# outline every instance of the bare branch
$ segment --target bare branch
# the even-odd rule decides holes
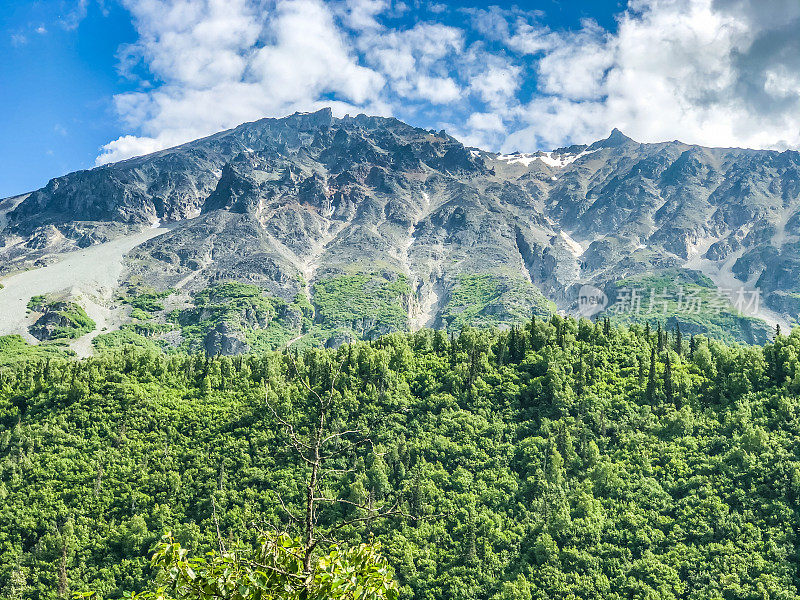
[[[398,510],[391,510],[389,511],[381,512],[377,514],[345,520],[339,523],[330,529],[330,531],[335,531],[353,524],[366,521],[371,521],[376,519],[389,517],[392,516],[404,516],[408,518],[410,516]]]
[[[339,432],[331,434],[322,440],[320,445],[323,446],[333,439],[341,438],[347,435],[361,433],[361,430],[347,430],[345,431]]]
[[[265,403],[272,413],[277,422],[287,430],[287,432],[296,448],[301,447],[307,450],[312,450],[311,446],[301,440],[294,430],[293,426],[279,415],[268,399],[268,387],[265,385]]]
[[[299,523],[301,519],[295,515],[287,508],[280,493],[279,492],[275,492],[284,511],[289,517],[292,522]]]
[[[216,531],[217,541],[219,549],[221,555],[225,554],[225,548],[220,531],[219,522],[217,516],[216,506],[213,494],[211,498],[213,513],[213,520],[215,525]]]
[[[366,516],[357,517],[340,522],[327,531],[334,531],[353,524],[394,515],[402,515],[397,503],[391,506],[373,507],[371,499],[369,506],[343,499],[328,498],[321,489],[326,478],[356,471],[352,468],[342,469],[325,467],[327,460],[367,445],[374,450],[374,444],[368,436],[358,440],[349,440],[348,436],[361,435],[362,431],[354,429],[332,432],[326,430],[336,391],[336,385],[347,357],[339,359],[334,372],[332,358],[330,385],[326,392],[320,393],[312,387],[308,378],[303,376],[293,354],[289,351],[288,356],[297,378],[310,397],[318,402],[319,412],[316,424],[303,441],[291,424],[279,416],[267,399],[267,403],[276,420],[286,430],[291,445],[310,469],[305,487],[305,513],[302,518],[292,513],[286,506],[279,493],[278,497],[281,505],[292,521],[298,523],[303,535],[302,559],[306,585],[310,583],[312,556],[319,543],[328,539],[317,532],[320,506],[327,504],[348,505],[367,512]],[[323,448],[335,443],[333,450],[324,452]]]

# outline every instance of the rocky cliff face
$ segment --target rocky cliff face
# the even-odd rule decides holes
[[[268,295],[292,304],[300,297],[314,308],[315,323],[326,322],[337,335],[364,334],[356,323],[369,321],[369,333],[427,326],[456,328],[466,324],[503,324],[557,308],[574,311],[579,287],[588,282],[602,289],[656,273],[674,273],[702,271],[707,287],[744,284],[762,289],[764,306],[788,323],[800,313],[800,153],[706,148],[674,142],[641,145],[616,130],[605,140],[546,153],[501,155],[468,148],[445,133],[415,128],[393,119],[359,116],[336,119],[326,110],[279,119],[265,119],[176,148],[52,180],[46,187],[31,194],[6,215],[0,239],[0,270],[6,272],[155,223],[175,222],[171,231],[138,247],[129,256],[126,280],[146,281],[157,289],[175,288],[190,294],[227,281],[255,284]]]

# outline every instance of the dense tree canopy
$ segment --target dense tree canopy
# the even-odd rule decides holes
[[[302,509],[309,466],[287,443],[286,424],[299,434],[308,434],[318,413],[313,393],[334,387],[333,429],[368,432],[368,444],[341,446],[321,493],[351,501],[327,505],[319,514],[321,532],[352,549],[374,537],[395,574],[401,598],[440,599],[653,598],[795,598],[799,597],[800,421],[800,330],[761,347],[729,346],[704,339],[555,317],[501,332],[470,330],[453,337],[429,330],[340,347],[234,357],[172,356],[132,349],[82,361],[35,359],[0,369],[0,597],[45,599],[93,590],[108,598],[145,590],[155,575],[149,563],[150,550],[167,530],[194,556],[218,548],[217,525],[226,544],[258,546],[258,532],[274,528],[296,534],[289,514]],[[398,506],[398,514],[374,520],[364,506]]]

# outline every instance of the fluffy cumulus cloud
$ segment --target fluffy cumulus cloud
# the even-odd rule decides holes
[[[800,146],[800,81],[798,68],[799,53],[797,32],[800,5],[786,1],[783,10],[769,10],[773,18],[763,18],[756,2],[741,0],[641,0],[630,3],[629,10],[620,16],[617,31],[613,36],[589,22],[578,32],[553,33],[522,25],[508,39],[520,51],[538,55],[536,74],[542,94],[534,98],[521,110],[520,121],[528,125],[516,130],[505,143],[513,146],[532,134],[545,143],[592,139],[616,126],[638,140],[649,141],[680,139],[694,144],[783,148]]]
[[[318,0],[286,0],[268,5],[241,0],[127,0],[140,36],[137,43],[122,50],[121,66],[141,79],[141,90],[115,96],[115,106],[124,124],[140,134],[125,136],[106,145],[97,162],[105,163],[177,144],[257,118],[316,108],[328,104],[363,107],[386,113],[377,99],[384,82],[380,73],[360,65],[345,35],[339,30],[329,7]],[[143,66],[146,74],[136,75]]]
[[[796,0],[774,0],[767,11],[758,0],[631,0],[611,32],[588,20],[572,30],[550,29],[541,13],[499,9],[461,11],[443,4],[430,4],[410,17],[408,5],[395,0],[124,0],[139,34],[137,42],[120,50],[120,68],[134,83],[136,90],[115,97],[116,112],[130,133],[104,146],[97,163],[109,162],[171,146],[254,119],[333,105],[336,114],[363,112],[392,115],[425,127],[445,127],[471,144],[492,149],[530,151],[603,138],[614,126],[640,141],[682,140],[698,144],[771,148],[800,147],[800,5]]]

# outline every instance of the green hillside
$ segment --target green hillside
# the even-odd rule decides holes
[[[285,511],[302,507],[307,467],[290,448],[282,420],[304,435],[319,417],[313,392],[334,389],[331,429],[362,431],[369,443],[346,447],[332,459],[324,493],[352,501],[319,512],[321,530],[351,547],[375,537],[394,572],[402,598],[420,600],[489,599],[743,599],[800,597],[800,513],[800,330],[757,348],[683,337],[679,348],[674,335],[555,317],[503,332],[467,329],[452,337],[429,330],[338,347],[211,358],[130,347],[81,361],[37,355],[0,367],[0,599],[47,599],[92,589],[108,599],[145,588],[151,580],[149,551],[167,529],[189,550],[200,553],[218,546],[217,523],[225,543],[253,542],[258,530],[290,527]],[[387,519],[365,519],[337,528],[345,519],[359,518],[361,505],[397,505],[399,513]]]

